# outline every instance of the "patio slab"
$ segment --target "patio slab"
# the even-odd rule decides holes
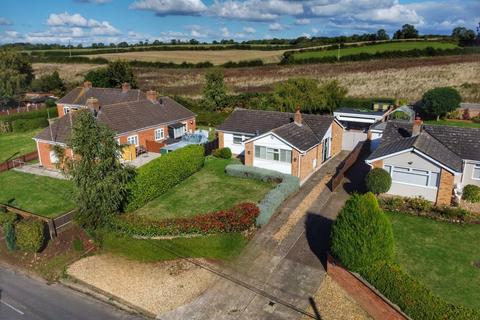
[[[26,173],[49,177],[58,179],[67,180],[67,179],[60,171],[56,170],[47,169],[42,166],[38,164],[32,164],[30,165],[25,165],[21,167],[14,168],[13,170]]]

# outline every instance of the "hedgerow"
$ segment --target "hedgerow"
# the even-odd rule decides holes
[[[202,168],[204,163],[204,147],[197,145],[190,145],[162,156],[148,163],[137,170],[137,174],[135,178],[129,185],[129,193],[128,204],[125,211],[129,212],[141,207],[150,201],[164,193]]]
[[[260,210],[260,213],[256,221],[257,226],[262,226],[268,223],[271,217],[275,212],[284,200],[299,189],[300,185],[299,179],[296,177],[271,170],[249,166],[239,165],[228,165],[226,168],[226,173],[231,176],[260,180],[266,182],[276,181],[280,183],[266,195],[260,202],[258,206]]]
[[[35,118],[33,119],[22,119],[16,120],[12,122],[12,131],[15,132],[23,132],[28,131],[39,128],[44,128],[48,126],[48,120],[45,118]]]
[[[259,209],[254,203],[241,203],[229,209],[211,213],[198,215],[190,218],[179,218],[156,220],[132,213],[122,215],[112,220],[111,227],[115,230],[134,236],[147,236],[151,237],[156,236],[196,234],[213,234],[220,233],[241,232],[249,229],[254,226],[257,217],[259,213]]]
[[[45,224],[40,220],[31,218],[33,219],[26,219],[22,220],[16,224],[15,229],[16,243],[19,249],[23,251],[30,252],[38,252],[42,247],[46,238],[45,237]]]

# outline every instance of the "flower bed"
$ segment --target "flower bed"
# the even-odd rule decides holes
[[[250,229],[255,223],[255,221],[260,212],[258,207],[252,203],[241,203],[229,209],[196,216],[189,218],[180,218],[157,220],[148,219],[144,216],[133,214],[125,214],[114,219],[111,223],[111,227],[124,233],[137,236],[147,236],[151,237],[156,236],[176,235],[197,234],[213,234],[218,233],[241,232]]]

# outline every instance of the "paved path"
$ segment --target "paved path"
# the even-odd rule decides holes
[[[53,319],[60,320],[99,320],[122,319],[142,319],[118,310],[108,304],[102,303],[92,298],[68,289],[60,285],[48,285],[42,281],[30,278],[26,276],[0,266],[0,319],[5,320],[49,320]]]
[[[302,186],[300,192],[288,200],[278,214],[271,220],[269,224],[258,231],[240,257],[221,271],[232,279],[220,278],[212,287],[191,303],[164,314],[158,315],[159,319],[295,319],[303,315],[298,311],[307,309],[310,297],[314,295],[324,278],[325,270],[317,252],[318,246],[314,241],[321,229],[313,231],[312,227],[316,227],[317,217],[311,218],[316,213],[301,212],[299,219],[293,219],[298,213],[297,208],[301,207],[312,190],[325,182],[324,175],[333,174],[337,166],[347,154],[343,151],[339,156],[329,161]],[[326,205],[332,194],[328,188],[317,189],[321,193],[315,201],[315,209]],[[285,225],[292,225],[285,232]]]

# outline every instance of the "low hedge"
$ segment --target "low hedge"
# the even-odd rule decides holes
[[[23,251],[30,252],[38,252],[43,247],[46,237],[45,229],[45,225],[43,221],[36,219],[24,219],[17,223],[15,227],[16,243],[19,249]]]
[[[255,223],[255,221],[260,212],[258,207],[252,203],[241,203],[229,209],[195,216],[191,218],[177,218],[171,219],[155,220],[135,214],[125,214],[118,217],[113,220],[111,225],[114,230],[120,231],[126,234],[137,236],[150,236],[148,237],[158,236],[194,234],[213,234],[220,233],[241,232],[250,229]]]
[[[475,203],[480,202],[480,188],[479,186],[468,184],[470,185],[466,185],[463,189],[462,199],[472,203]]]
[[[14,213],[6,211],[3,211],[3,207],[0,207],[0,227],[10,224],[14,224],[18,219],[18,216]]]
[[[256,226],[262,226],[268,223],[271,217],[286,198],[298,190],[300,186],[300,182],[298,178],[290,175],[271,170],[248,166],[231,164],[226,167],[226,173],[231,176],[243,178],[247,178],[259,180],[266,182],[276,181],[280,183],[265,196],[260,202],[258,206],[260,210],[260,213],[256,221]]]
[[[392,262],[387,262],[383,261],[361,271],[361,275],[387,298],[401,308],[411,319],[434,320],[440,319],[459,320],[480,319],[480,311],[461,306],[454,305],[449,303],[432,293],[430,289],[420,282],[409,275],[398,265]]]
[[[135,178],[129,185],[129,197],[126,211],[129,212],[139,208],[167,191],[202,168],[204,163],[204,150],[203,146],[195,145],[190,145],[169,153],[154,160],[141,167],[137,170],[137,174]]]
[[[15,132],[24,132],[39,128],[44,128],[48,126],[48,120],[45,118],[35,118],[31,119],[22,119],[16,120],[12,122],[12,131]]]

